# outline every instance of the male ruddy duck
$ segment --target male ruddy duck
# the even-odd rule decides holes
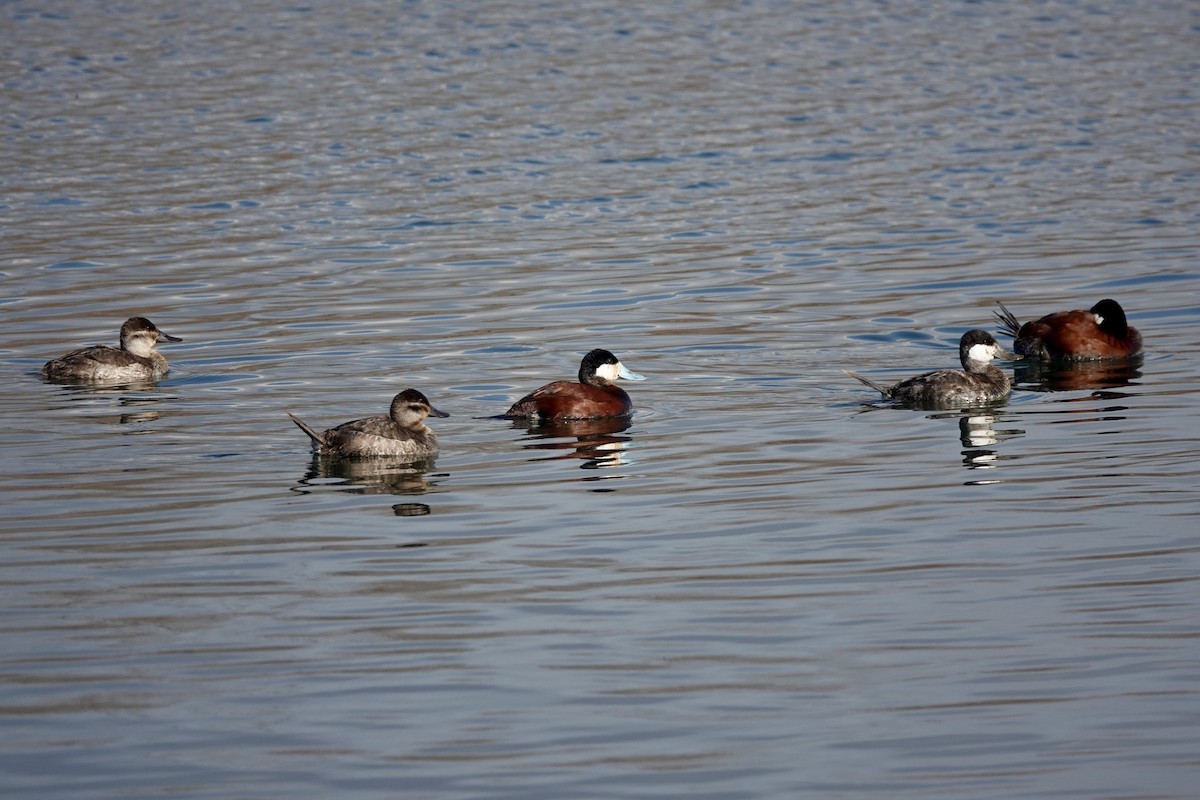
[[[1080,361],[1129,358],[1141,354],[1143,347],[1142,335],[1128,324],[1124,310],[1114,299],[1103,299],[1088,310],[1073,310],[1056,312],[1022,325],[1003,304],[999,304],[1001,311],[994,313],[1006,332],[1014,337],[1014,351],[1031,359]]]
[[[1002,370],[990,363],[993,358],[1017,359],[1015,355],[1004,350],[988,332],[974,328],[963,335],[959,343],[960,359],[964,371],[945,369],[922,374],[891,386],[883,386],[852,372],[846,372],[864,384],[880,392],[885,398],[917,405],[947,407],[992,402],[1006,398],[1012,389],[1010,379]]]
[[[311,439],[315,450],[321,454],[338,456],[349,459],[383,456],[400,457],[416,460],[436,454],[439,448],[437,438],[433,431],[421,422],[428,417],[449,417],[447,413],[435,409],[421,392],[410,388],[398,393],[392,401],[389,414],[351,421],[319,433],[291,413],[287,414]]]
[[[120,349],[101,344],[76,350],[46,363],[40,372],[46,379],[59,382],[122,383],[159,380],[168,373],[168,362],[155,348],[158,343],[183,341],[179,338],[162,333],[148,318],[134,317],[127,320],[120,329]]]
[[[541,387],[524,397],[511,406],[504,416],[512,418],[556,419],[561,420],[627,416],[632,413],[632,403],[627,393],[614,383],[618,378],[635,381],[645,380],[645,376],[630,371],[609,351],[595,348],[582,359],[578,375],[578,383],[567,381],[556,381]]]

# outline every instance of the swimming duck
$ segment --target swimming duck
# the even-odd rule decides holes
[[[447,413],[437,410],[421,392],[410,388],[398,393],[392,401],[388,416],[381,415],[347,422],[319,433],[290,412],[287,416],[311,438],[315,450],[321,454],[338,456],[350,459],[386,456],[420,459],[436,454],[439,448],[436,434],[421,422],[428,417],[449,417]]]
[[[960,340],[959,349],[963,371],[944,369],[923,374],[890,386],[883,386],[848,370],[850,376],[881,393],[885,398],[911,404],[941,407],[950,407],[996,401],[1007,397],[1012,389],[1010,379],[1002,370],[990,363],[995,358],[1017,359],[1015,355],[1004,350],[988,332],[978,329],[965,332]]]
[[[618,379],[637,381],[645,380],[645,376],[629,371],[612,352],[602,349],[594,349],[584,356],[579,369],[578,382],[556,381],[540,387],[513,404],[504,416],[511,418],[564,419],[587,419],[625,416],[632,413],[632,403],[627,393],[614,383]]]
[[[1020,324],[1014,314],[999,303],[1000,311],[995,313],[1005,332],[1014,337],[1014,351],[1031,359],[1073,361],[1115,359],[1134,357],[1142,353],[1143,341],[1140,332],[1128,324],[1124,310],[1116,300],[1103,299],[1087,310],[1075,310],[1055,312],[1030,323]]]
[[[145,317],[132,317],[121,326],[119,348],[101,344],[79,349],[47,362],[40,372],[48,380],[62,382],[110,383],[114,384],[158,380],[168,373],[168,363],[164,356],[155,349],[158,343],[183,341],[161,331]]]

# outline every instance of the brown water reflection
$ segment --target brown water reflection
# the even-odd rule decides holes
[[[1066,391],[1100,390],[1118,388],[1137,384],[1142,377],[1143,357],[1133,359],[1087,362],[1018,362],[1014,368],[1014,386],[1020,389],[1045,392]]]
[[[525,431],[528,435],[521,440],[521,446],[524,450],[547,454],[546,460],[569,459],[579,459],[583,461],[579,466],[583,469],[598,469],[622,466],[625,462],[625,453],[634,438],[618,435],[629,429],[631,422],[630,416],[604,419],[578,420],[513,421],[512,429]]]

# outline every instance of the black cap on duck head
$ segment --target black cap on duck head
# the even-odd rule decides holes
[[[578,377],[580,383],[604,385],[615,382],[618,378],[635,381],[645,380],[645,376],[628,370],[613,353],[605,349],[597,348],[586,354],[581,363]]]
[[[606,364],[618,364],[619,360],[613,353],[605,349],[598,348],[590,351],[583,357],[580,367],[580,382],[587,382],[584,378],[585,375],[591,376],[596,374],[600,367]]]
[[[124,322],[121,328],[120,335],[122,342],[128,337],[143,333],[154,333],[157,342],[181,342],[181,338],[169,335],[161,331],[147,318],[138,316],[130,318]]]
[[[391,415],[394,419],[399,414],[415,414],[422,418],[426,416],[441,417],[448,417],[449,414],[434,408],[426,396],[418,390],[410,388],[397,394],[394,398],[391,405]]]
[[[1004,349],[989,332],[981,329],[972,329],[963,334],[960,340],[960,359],[965,367],[966,361],[973,361],[986,363],[995,358],[1002,358],[1010,360],[1016,360],[1020,357]]]

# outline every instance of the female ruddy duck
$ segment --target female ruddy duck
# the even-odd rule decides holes
[[[182,339],[165,334],[146,318],[133,316],[120,327],[120,349],[101,344],[76,350],[46,363],[40,373],[49,380],[62,382],[123,383],[158,380],[168,373],[168,362],[155,348],[158,343],[183,341]]]
[[[1031,359],[1080,361],[1128,358],[1141,354],[1143,347],[1142,335],[1128,324],[1124,310],[1114,299],[1102,299],[1089,310],[1060,311],[1021,325],[1013,313],[1000,303],[1001,311],[994,313],[1006,332],[1014,337],[1014,351]]]
[[[557,419],[561,420],[627,416],[632,413],[632,404],[628,394],[614,383],[618,378],[635,381],[645,380],[645,376],[630,371],[609,351],[595,348],[582,359],[578,375],[578,383],[567,381],[556,381],[535,390],[512,405],[504,416],[514,418]]]
[[[417,460],[436,454],[439,448],[437,438],[433,431],[421,422],[427,417],[449,417],[447,413],[435,409],[421,392],[410,388],[398,393],[392,401],[389,414],[351,421],[319,433],[291,413],[287,414],[311,439],[315,450],[320,454],[338,456],[349,459],[382,456],[402,457]]]
[[[1012,389],[1010,379],[1002,370],[990,363],[993,358],[1015,359],[1019,357],[1004,350],[988,332],[977,329],[965,332],[959,341],[960,359],[964,371],[945,369],[927,373],[908,379],[889,387],[878,384],[853,372],[846,373],[879,392],[886,398],[911,404],[946,407],[992,402],[1006,398]]]

